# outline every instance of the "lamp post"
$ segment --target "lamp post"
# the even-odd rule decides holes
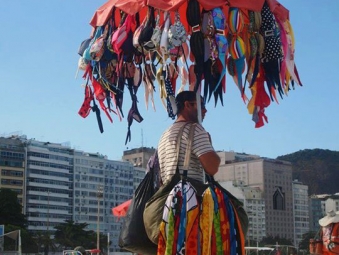
[[[100,198],[104,197],[103,196],[103,191],[101,186],[99,186],[97,192],[98,204],[97,208],[98,206],[97,217],[97,250],[101,249],[100,248],[100,243],[99,245],[100,241]]]
[[[48,197],[46,198],[48,198],[47,205],[47,233],[49,236],[49,224],[50,226],[49,217],[50,217],[49,213],[50,199],[49,197],[50,193],[48,189],[47,193]]]

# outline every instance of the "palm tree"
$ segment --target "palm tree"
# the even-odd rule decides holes
[[[44,253],[44,255],[48,255],[49,251],[53,251],[53,252],[57,251],[57,247],[54,239],[51,238],[51,233],[48,231],[38,231],[40,232],[36,232],[33,238],[38,248],[38,251],[39,253],[41,248]]]
[[[313,231],[308,231],[310,232],[307,232],[302,235],[302,239],[299,244],[299,250],[307,251],[306,252],[308,255],[309,253],[309,243],[310,239],[316,238],[315,237],[317,233]]]
[[[37,253],[40,253],[40,250],[42,246],[43,240],[42,232],[37,232],[33,234],[33,239],[36,244],[37,248]]]
[[[89,224],[85,223],[76,223],[72,220],[68,220],[56,226],[55,227],[56,231],[55,232],[55,242],[59,244],[63,249],[73,249],[78,246],[82,246],[86,249],[92,249],[96,247],[96,232],[89,230],[85,230]],[[106,247],[107,243],[106,244],[107,236],[100,234],[100,247]]]
[[[91,235],[93,231],[86,231],[85,228],[89,225],[86,223],[74,223],[74,221],[70,220],[67,221],[57,226],[55,226],[56,231],[55,234],[55,238],[56,242],[60,244],[64,249],[72,249],[78,246],[82,246],[86,248],[94,248],[92,247],[87,247],[92,243],[91,240],[93,238]]]

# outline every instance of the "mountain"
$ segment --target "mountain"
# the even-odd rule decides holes
[[[303,184],[308,185],[309,191],[309,195],[316,194],[333,194],[339,192],[339,187],[338,183],[339,179],[339,151],[335,151],[320,149],[307,149],[285,155],[277,157],[277,159],[284,160],[288,161],[292,163],[292,167],[293,179],[297,179],[303,183]]]

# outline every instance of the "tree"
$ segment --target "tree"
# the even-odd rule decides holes
[[[0,225],[13,225],[18,227],[19,228],[23,228],[27,225],[27,221],[24,214],[22,214],[22,207],[19,202],[17,197],[17,193],[9,189],[0,188]]]
[[[46,255],[51,251],[55,252],[56,250],[57,252],[57,248],[55,240],[51,238],[51,232],[47,231],[39,231],[35,233],[33,239],[36,246],[37,251],[39,252],[44,251],[42,252]]]
[[[16,227],[18,226],[10,225],[9,224],[5,226],[5,232],[8,233],[13,232],[20,230],[20,233],[22,245],[22,252],[25,253],[33,253],[37,251],[36,245],[31,233],[25,229],[21,228]],[[10,237],[5,235],[4,239],[5,249],[6,250],[17,250],[18,248],[18,236],[12,235],[11,239]]]
[[[309,241],[310,239],[314,239],[316,235],[316,232],[312,231],[308,231],[310,232],[307,232],[302,235],[302,239],[299,244],[299,250],[303,250],[308,252],[305,254],[309,254]]]
[[[22,252],[28,252],[32,251],[34,244],[29,233],[28,233],[26,229],[27,221],[25,216],[22,212],[22,207],[18,200],[17,193],[10,189],[0,188],[0,225],[5,225],[5,233],[9,233],[11,232],[21,230],[22,248]],[[18,240],[15,240],[5,235],[5,250],[16,250],[18,245]]]
[[[55,242],[59,244],[64,249],[73,249],[78,246],[82,246],[86,249],[92,249],[96,247],[96,232],[89,230],[84,229],[89,225],[86,223],[74,223],[74,221],[69,220],[56,226],[55,227],[56,231],[55,232]],[[106,247],[107,245],[106,241],[108,237],[100,233],[100,247]]]
[[[279,237],[280,236],[274,236],[276,237],[270,236],[266,236],[259,242],[260,246],[271,245],[277,245],[275,244],[284,245],[293,245],[292,241],[288,239]]]
[[[55,226],[56,231],[55,234],[55,238],[56,242],[60,244],[64,249],[72,249],[77,246],[83,246],[88,245],[88,237],[89,233],[84,229],[89,225],[86,223],[74,223],[74,221],[70,220],[67,221],[57,226]]]

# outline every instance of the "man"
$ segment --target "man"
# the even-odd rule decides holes
[[[196,123],[192,146],[190,162],[189,167],[187,172],[187,176],[200,181],[203,181],[204,177],[204,171],[208,174],[212,176],[218,171],[220,160],[211,143],[211,139],[209,134],[198,122],[198,107],[201,107],[202,119],[203,119],[207,111],[205,107],[203,99],[201,99],[201,105],[198,105],[196,98],[196,93],[192,91],[183,91],[177,95],[176,99],[177,111],[177,119],[163,134],[160,139],[158,147],[158,153],[160,168],[160,173],[163,184],[164,183],[172,178],[170,177],[175,174],[177,166],[179,166],[179,170],[183,168],[190,127],[187,123]],[[178,133],[183,125],[186,125],[182,133],[179,156],[177,160],[176,144]]]

